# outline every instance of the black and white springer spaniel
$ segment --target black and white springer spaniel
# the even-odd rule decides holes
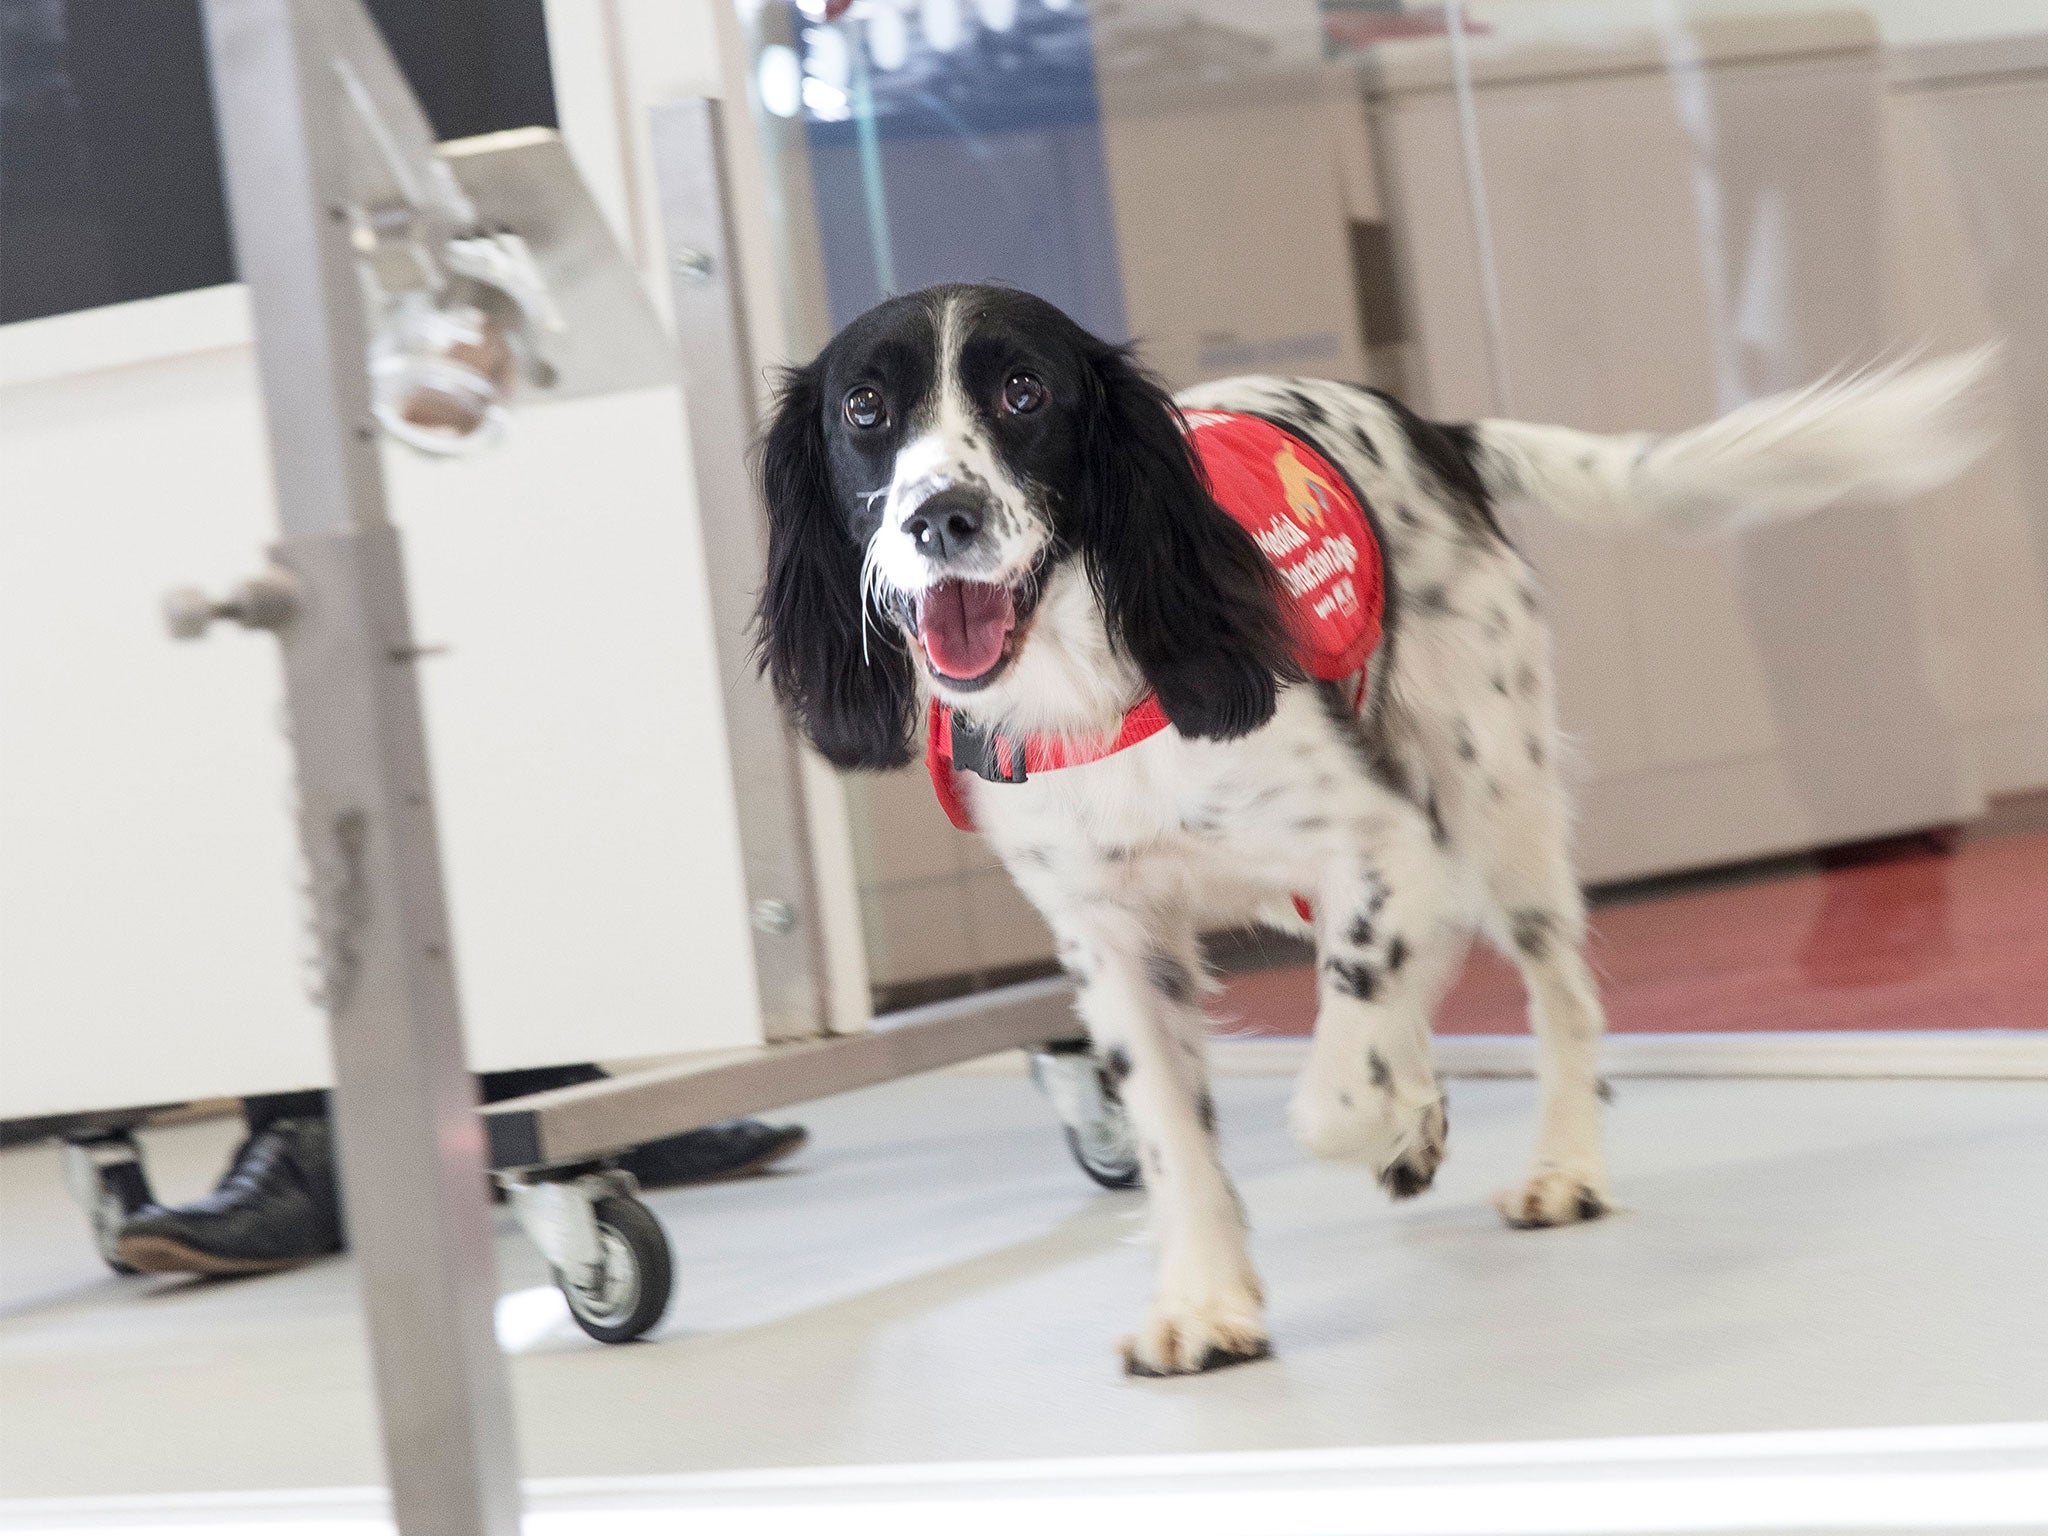
[[[1135,1125],[1158,1249],[1157,1294],[1123,1356],[1134,1374],[1192,1373],[1267,1354],[1269,1342],[1241,1204],[1219,1159],[1207,1074],[1201,932],[1261,920],[1301,929],[1291,898],[1311,912],[1320,981],[1314,1045],[1289,1111],[1294,1134],[1315,1155],[1362,1160],[1396,1199],[1428,1187],[1446,1148],[1445,1095],[1431,1062],[1431,1016],[1476,930],[1521,968],[1540,1054],[1541,1123],[1530,1173],[1495,1202],[1511,1226],[1541,1227],[1599,1217],[1610,1201],[1600,1133],[1600,998],[1584,957],[1585,907],[1571,865],[1548,641],[1535,584],[1500,525],[1505,506],[1536,506],[1585,525],[1707,534],[1846,501],[1893,502],[1950,478],[1978,451],[1964,404],[1986,360],[1960,358],[1860,375],[1748,405],[1713,424],[1673,436],[1605,436],[1505,421],[1434,425],[1375,390],[1320,380],[1244,376],[1169,396],[1132,358],[1036,298],[1000,287],[942,286],[884,302],[848,326],[810,365],[788,372],[762,454],[772,536],[758,632],[777,694],[819,752],[843,769],[904,765],[930,700],[948,708],[954,738],[1096,744],[1069,767],[964,779],[973,818],[1054,932],[1096,1048]],[[1354,684],[1305,676],[1274,567],[1243,525],[1220,508],[1183,432],[1188,412],[1255,415],[1321,456],[1364,508],[1385,565],[1385,622],[1365,673]],[[1103,754],[1142,704],[1165,718],[1134,744]]]

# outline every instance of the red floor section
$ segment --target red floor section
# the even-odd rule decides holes
[[[2048,832],[1969,842],[1952,855],[1924,852],[1819,874],[1796,875],[1604,907],[1594,914],[1593,962],[1601,980],[1612,1030],[1638,1032],[1983,1029],[2048,1029]],[[1314,1016],[1314,976],[1308,967],[1289,967],[1229,977],[1218,1012],[1244,1033],[1306,1034]],[[1480,945],[1438,1016],[1438,1033],[1516,1033],[1526,1028],[1520,982],[1511,966]]]

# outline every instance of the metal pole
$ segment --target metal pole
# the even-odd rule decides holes
[[[1514,412],[1502,300],[1491,219],[1491,207],[1485,184],[1477,106],[1474,92],[1463,0],[1445,0],[1444,14],[1459,124],[1463,169],[1481,287],[1483,328],[1495,416],[1510,417]]]
[[[807,842],[799,751],[753,660],[752,609],[767,554],[765,516],[747,470],[758,381],[753,374],[730,210],[724,182],[724,144],[719,102],[691,97],[651,109],[651,142],[669,258],[675,327],[683,369],[685,404],[722,686],[726,731],[755,937],[755,967],[766,1034],[770,1040],[802,1039],[821,1033],[825,1020],[822,902]]]
[[[517,1463],[508,1384],[491,1326],[496,1285],[475,1085],[465,1066],[399,541],[388,521],[365,370],[366,319],[351,243],[339,41],[360,42],[367,23],[353,0],[206,0],[208,46],[238,266],[252,303],[283,538],[272,554],[296,582],[295,613],[280,628],[306,849],[315,884],[336,1077],[335,1110],[350,1241],[358,1259],[395,1521],[406,1536],[513,1536],[519,1525]]]

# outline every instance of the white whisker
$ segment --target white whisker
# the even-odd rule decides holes
[[[875,590],[882,580],[878,562],[880,529],[871,537],[865,547],[859,583],[859,596],[861,612],[861,638],[864,665],[872,665],[869,647],[869,636],[872,626],[871,606],[879,599]]]

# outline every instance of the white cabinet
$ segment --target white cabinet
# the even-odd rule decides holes
[[[2048,176],[2042,171],[2048,138],[2048,31],[2026,36],[1901,48],[1891,55],[1887,145],[1895,200],[1891,296],[1900,332],[1946,347],[2000,338],[2008,431],[1997,449],[1972,474],[1917,506],[1905,525],[1946,699],[1988,794],[2048,785],[2048,438],[2038,427],[2048,416]],[[2048,8],[2037,8],[2034,24],[2048,26]]]
[[[131,356],[115,365],[0,387],[0,1034],[0,1118],[301,1087],[328,1080],[323,1020],[305,993],[289,756],[279,728],[282,688],[274,642],[220,625],[199,645],[171,642],[158,614],[164,590],[195,581],[217,592],[257,568],[276,529],[260,400],[239,290],[217,290],[11,328],[9,358],[28,356],[52,326],[121,331]],[[668,388],[525,409],[494,453],[458,464],[389,456],[392,509],[405,534],[416,635],[447,650],[420,662],[471,1065],[491,1069],[754,1044],[761,1036],[735,811],[680,397]],[[221,346],[196,350],[174,332],[201,309]],[[156,331],[174,339],[167,355],[134,356],[134,341]]]
[[[1622,34],[1595,46],[1474,42],[1476,109],[1514,415],[1601,430],[1678,428],[1886,349],[1882,59],[1870,24],[1853,12],[1699,23],[1675,37]],[[1958,821],[1977,813],[1983,800],[1930,673],[1926,626],[1898,513],[1839,511],[1707,550],[1587,534],[1535,517],[1514,531],[1542,575],[1558,640],[1561,710],[1582,754],[1580,860],[1588,879],[1611,879],[1714,864]],[[1496,413],[1487,362],[1480,252],[1469,211],[1447,47],[1440,38],[1381,49],[1373,84],[1374,117],[1410,326],[1404,383],[1419,409],[1450,420]]]

